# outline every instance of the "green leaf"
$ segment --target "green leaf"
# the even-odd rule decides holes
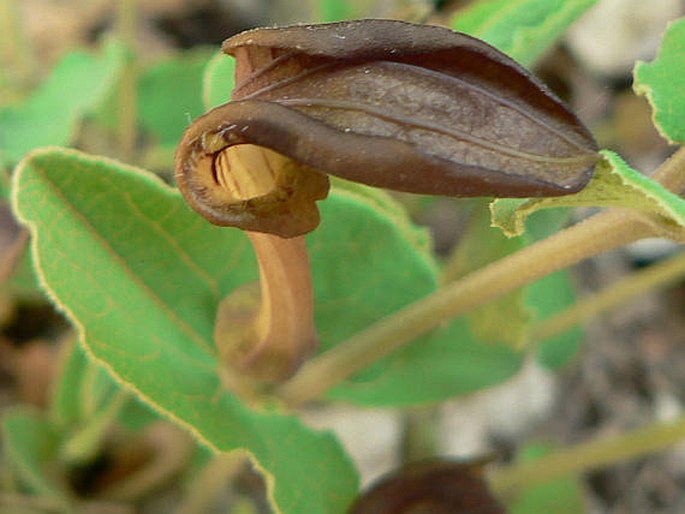
[[[509,506],[511,514],[582,514],[587,512],[585,505],[583,492],[577,480],[572,477],[563,477],[530,487],[524,490]],[[524,462],[534,460],[554,451],[554,445],[528,445],[522,452],[521,458]]]
[[[328,397],[370,406],[398,406],[422,404],[443,401],[458,395],[472,393],[498,384],[513,377],[521,368],[525,355],[504,345],[483,344],[473,336],[465,319],[460,318],[453,321],[446,327],[435,330],[430,336],[414,342],[386,359],[387,370],[365,381],[344,384],[332,390]]]
[[[240,285],[256,279],[256,267],[247,240],[237,231],[213,227],[190,211],[175,192],[171,193],[148,176],[108,161],[57,150],[37,153],[22,165],[17,184],[17,207],[39,237],[34,245],[44,282],[84,332],[85,345],[120,380],[133,386],[147,402],[191,427],[208,444],[224,450],[235,447],[248,447],[267,470],[272,471],[287,451],[274,455],[259,454],[252,450],[274,436],[266,427],[252,439],[233,439],[217,434],[217,428],[235,417],[253,419],[233,397],[215,400],[230,403],[231,408],[189,406],[176,397],[213,398],[219,387],[214,369],[217,365],[212,343],[213,315],[219,300]],[[412,227],[396,205],[381,192],[366,197],[358,192],[337,190],[322,204],[323,225],[309,237],[317,299],[316,317],[324,351],[377,320],[436,289],[436,266],[429,254],[426,231]],[[475,341],[458,322],[449,329],[421,339],[332,391],[330,397],[365,404],[393,405],[437,400],[486,387],[512,376],[521,364],[522,355],[503,348],[488,348]],[[279,424],[270,417],[257,419],[266,426]],[[166,390],[170,383],[177,384],[182,394]],[[441,360],[434,373],[430,361]],[[96,203],[88,200],[95,193],[100,198]],[[187,371],[193,360],[197,371]],[[217,409],[228,418],[218,419]],[[58,228],[49,224],[60,219]],[[282,477],[274,472],[277,485]],[[61,260],[50,257],[55,251]]]
[[[354,17],[354,10],[350,4],[350,0],[319,0],[319,21],[324,22],[334,22],[349,19]]]
[[[256,279],[256,267],[246,238],[240,232],[212,226],[188,208],[177,193],[149,174],[108,160],[89,157],[74,151],[52,149],[35,152],[20,165],[15,181],[15,210],[32,231],[34,258],[44,286],[77,326],[85,349],[117,379],[162,414],[173,419],[214,450],[226,452],[242,449],[248,452],[259,469],[265,474],[275,509],[283,513],[342,513],[356,493],[356,474],[341,447],[331,434],[313,432],[297,419],[274,411],[254,411],[221,387],[217,372],[218,363],[212,341],[213,319],[219,300],[239,285]]]
[[[604,158],[597,166],[592,180],[585,189],[576,194],[552,198],[523,200],[515,199],[497,199],[491,205],[492,223],[512,238],[525,232],[525,221],[528,216],[537,210],[555,207],[619,207],[637,209],[641,211],[658,215],[667,223],[671,223],[681,227],[685,227],[685,200],[667,190],[661,185],[628,166],[618,155],[608,150],[601,151]]]
[[[572,305],[575,301],[575,294],[568,274],[562,271],[548,276],[526,287],[516,290],[500,299],[486,304],[466,315],[475,336],[484,345],[507,344],[514,349],[531,351],[527,345],[532,324]],[[442,276],[447,280],[453,280],[520,250],[533,241],[545,238],[559,229],[568,219],[568,210],[557,209],[538,212],[527,221],[528,234],[514,238],[507,238],[497,229],[492,227],[483,205],[478,205],[467,228],[461,236],[459,246],[445,268]],[[540,343],[535,350],[538,361],[547,368],[556,369],[567,363],[576,353],[580,345],[582,334],[581,329],[575,329]]]
[[[414,224],[405,206],[394,198],[384,190],[349,181],[335,177],[330,177],[331,183],[336,192],[357,197],[361,202],[372,206],[375,213],[380,213],[392,220],[404,240],[408,241],[419,253],[423,259],[428,259],[434,269],[434,273],[438,273],[433,260],[433,241],[430,231]]]
[[[161,145],[175,147],[190,121],[204,112],[204,107],[201,100],[203,71],[214,52],[206,49],[199,49],[180,54],[166,61],[157,63],[143,72],[140,79],[139,90],[139,113],[141,125],[157,136]]]
[[[653,61],[649,63],[638,61],[634,69],[634,90],[637,94],[646,96],[653,110],[653,120],[656,127],[662,136],[672,144],[685,144],[685,96],[683,92],[685,88],[685,17],[670,23],[662,42],[658,57]]]
[[[380,210],[377,202],[373,202],[355,192],[336,189],[332,200],[321,202],[323,224],[309,236],[316,301],[316,324],[321,339],[322,351],[350,337],[379,319],[392,313],[411,302],[435,290],[437,285],[437,268],[423,243],[427,236],[425,229],[418,229],[407,220],[402,221],[396,211],[388,216],[388,209]],[[391,364],[392,356],[353,377],[352,382],[365,381],[371,376],[376,376]],[[342,398],[351,400],[342,392]],[[343,386],[338,392],[346,390]]]
[[[50,421],[65,432],[81,431],[87,425],[93,422],[100,412],[106,411],[113,401],[118,401],[117,397],[122,387],[110,377],[103,367],[89,360],[82,348],[73,340],[64,344],[60,353],[60,362],[58,368],[58,375],[52,388],[50,408]],[[119,422],[133,430],[139,429],[159,418],[135,398],[129,397],[117,414]]]
[[[498,230],[490,226],[490,221],[485,202],[481,201],[473,211],[468,226],[460,238],[458,247],[448,263],[443,275],[444,279],[450,281],[460,278],[524,247],[526,243],[525,238],[507,238]],[[474,335],[485,344],[505,344],[520,349],[524,346],[531,315],[525,303],[526,289],[518,289],[507,294],[472,311],[467,314]]]
[[[60,444],[60,433],[45,419],[38,412],[23,408],[13,408],[5,411],[2,424],[5,456],[16,482],[25,490],[34,494],[49,497],[56,503],[65,508],[68,504],[68,500],[63,489],[55,478],[49,476],[48,471],[50,464],[54,462]]]
[[[466,318],[460,318],[427,336],[419,339],[329,392],[328,398],[372,406],[388,406],[409,405],[440,401],[461,394],[471,393],[503,382],[518,372],[526,355],[523,351],[483,339],[482,330],[475,336],[473,330],[482,320],[469,324]],[[324,227],[330,224],[348,225],[360,247],[368,247],[374,252],[367,257],[363,252],[362,259],[370,264],[367,278],[360,274],[354,279],[349,276],[335,282],[337,288],[348,286],[351,291],[358,291],[361,298],[372,298],[364,287],[385,274],[375,269],[384,259],[407,271],[398,284],[399,277],[385,283],[400,286],[400,290],[392,294],[397,303],[371,317],[379,318],[392,313],[417,295],[423,296],[434,290],[433,279],[416,280],[433,266],[425,244],[411,244],[418,254],[413,257],[405,244],[399,246],[381,238],[398,230],[406,242],[413,242],[418,238],[407,235],[406,214],[396,212],[393,224],[379,229],[369,225],[380,209],[391,216],[395,208],[381,199],[386,193],[345,183],[345,191],[372,201],[373,210],[368,212],[356,227],[352,209],[346,209],[337,216],[335,211],[324,210]],[[504,313],[497,302],[485,309],[497,319],[496,326],[499,333],[513,330],[510,326],[513,319],[522,340],[530,326],[528,316],[545,317],[573,303],[574,299],[568,276],[562,272],[547,278],[535,287],[518,292],[518,304],[513,307],[506,304]],[[567,362],[575,353],[580,343],[580,333],[576,330],[540,344],[538,358],[546,366],[556,368]],[[340,263],[348,260],[319,254],[313,245],[312,252],[315,269],[320,265],[333,269],[315,275],[319,314],[325,307],[325,283],[335,276]],[[474,251],[485,246],[489,262],[521,247],[526,241],[516,241],[514,246],[501,245],[496,239],[507,241],[501,234],[478,231],[473,245]],[[539,217],[535,232],[540,238],[557,228],[567,218],[556,213]],[[359,310],[358,303],[354,295],[351,303],[339,303],[348,295],[338,291],[335,295],[337,308],[330,321],[351,316],[345,312]],[[336,253],[343,239],[333,235],[331,243]],[[321,316],[316,319],[320,330],[330,324]],[[343,336],[339,334],[329,338],[337,342]],[[365,302],[365,309],[380,309]],[[377,305],[384,305],[382,298],[377,297]],[[496,341],[503,341],[500,334]]]
[[[23,103],[0,108],[0,151],[7,162],[18,162],[29,150],[48,145],[65,145],[71,142],[76,133],[79,121],[105,98],[109,90],[116,81],[124,60],[124,51],[121,45],[111,42],[103,48],[101,56],[79,51],[68,54],[55,68],[44,84]]]
[[[232,91],[234,87],[235,75],[235,59],[221,52],[217,52],[206,65],[203,77],[203,103],[208,110],[230,101]]]
[[[452,29],[468,33],[485,40],[529,68],[540,58],[545,51],[558,41],[568,27],[586,11],[595,4],[598,0],[478,0],[456,13],[452,23]]]
[[[527,287],[526,305],[533,311],[535,320],[543,320],[564,310],[576,302],[576,293],[569,272],[561,271],[546,276]],[[536,349],[536,358],[539,363],[550,370],[559,370],[578,354],[583,338],[583,330],[579,327],[574,327],[573,329],[538,343]]]
[[[431,255],[427,231],[411,224],[404,210],[384,192],[345,183],[343,190],[339,181],[332,198],[321,203],[323,224],[309,236],[314,275],[317,326],[322,342],[322,350],[343,341],[382,317],[392,314],[409,303],[435,290],[437,286],[437,269]],[[327,396],[332,399],[372,406],[398,406],[437,401],[481,389],[511,378],[521,366],[523,354],[501,346],[484,345],[472,336],[467,325],[460,319],[446,327],[422,338],[361,372],[329,392]]]
[[[568,308],[576,302],[576,294],[572,279],[568,271],[559,271],[543,278],[527,286],[526,304],[530,310],[535,321],[540,321]],[[536,354],[537,361],[546,368],[553,370],[557,370],[565,365],[577,354],[583,339],[583,331],[579,326],[568,331],[543,341],[537,341]],[[535,213],[526,220],[526,232],[525,236],[529,243],[543,239],[559,231],[568,221],[571,209],[558,208],[539,211]]]

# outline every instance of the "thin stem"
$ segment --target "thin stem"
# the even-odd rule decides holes
[[[614,464],[624,460],[636,458],[664,449],[685,439],[685,416],[674,422],[657,423],[610,438],[583,443],[554,453],[534,461],[492,471],[488,476],[489,481],[494,490],[501,495],[506,495],[529,486],[563,476],[574,475]]]
[[[542,341],[567,331],[576,325],[598,315],[651,290],[672,283],[677,279],[685,276],[685,254],[682,253],[635,273],[604,289],[576,303],[567,309],[534,325],[531,330],[530,338],[535,341]]]
[[[81,419],[88,420],[95,417],[102,404],[103,398],[114,387],[108,383],[107,389],[103,391],[102,382],[102,378],[104,371],[101,367],[92,360],[88,359],[85,364],[85,369],[82,376],[82,385],[79,389],[79,403]],[[73,351],[79,351],[75,347]]]
[[[86,424],[77,432],[66,441],[61,451],[61,455],[64,460],[69,463],[82,463],[91,461],[98,453],[101,448],[105,435],[119,415],[121,411],[126,404],[130,397],[127,391],[120,390],[116,392],[105,407],[91,418],[86,418]]]
[[[117,23],[119,36],[125,44],[129,54],[120,80],[118,98],[118,125],[117,129],[119,146],[122,159],[128,162],[133,162],[137,138],[137,103],[138,99],[137,90],[138,71],[137,66],[137,44],[138,0],[118,0]]]
[[[184,497],[183,503],[178,510],[176,514],[200,514],[211,512],[221,494],[244,467],[248,459],[241,453],[231,453],[229,454],[220,454],[210,461],[198,474],[191,484]]]
[[[144,466],[114,482],[107,485],[98,493],[101,497],[111,501],[126,502],[135,502],[162,488],[173,480],[188,464],[196,448],[190,436],[176,427],[166,422],[159,422],[147,427],[140,436],[128,444],[118,444],[117,447],[125,459],[127,455],[143,455],[152,450],[152,457],[147,459]]]
[[[455,282],[385,318],[338,346],[306,363],[295,377],[281,386],[279,390],[280,396],[288,405],[297,406],[318,397],[327,390],[356,372],[407,344],[440,324],[492,299],[587,258],[657,233],[659,229],[648,217],[622,208],[603,212],[477,271]]]
[[[652,178],[660,183],[666,188],[675,193],[680,195],[685,189],[685,146],[678,149],[669,159],[662,164],[652,177]]]
[[[589,319],[649,290],[668,284],[685,274],[685,255],[678,255],[661,263],[654,265],[647,269],[632,275],[586,299],[580,301],[561,313],[540,322],[531,329],[531,340],[541,341],[562,333],[585,320]],[[652,178],[674,193],[679,194],[685,191],[685,147],[681,147],[666,161],[659,168]]]
[[[438,415],[438,408],[434,405],[429,405],[408,409],[404,414],[404,431],[402,445],[402,455],[404,463],[409,463],[416,462],[435,457],[438,453],[438,439],[436,419]]]

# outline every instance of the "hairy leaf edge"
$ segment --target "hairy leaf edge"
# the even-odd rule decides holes
[[[89,160],[94,164],[103,163],[110,166],[123,167],[139,174],[144,181],[168,195],[175,195],[179,194],[175,188],[166,184],[153,174],[144,169],[124,164],[117,160],[101,156],[95,156],[64,147],[50,146],[30,151],[16,167],[12,181],[11,200],[12,209],[20,223],[27,227],[31,235],[31,257],[39,285],[57,309],[64,313],[77,330],[79,344],[89,357],[104,367],[113,379],[125,389],[130,391],[143,402],[161,415],[189,432],[195,439],[216,454],[246,455],[252,466],[262,475],[266,483],[269,502],[276,514],[284,514],[274,496],[276,481],[274,475],[261,464],[253,453],[246,448],[237,448],[228,451],[222,450],[202,435],[196,427],[175,415],[155,402],[134,385],[124,380],[107,362],[96,357],[85,340],[85,328],[67,306],[62,303],[45,279],[38,251],[39,234],[36,223],[26,218],[18,204],[22,178],[26,168],[35,157],[49,155],[55,152]],[[312,430],[312,434],[318,437],[337,440],[333,432],[329,430]]]

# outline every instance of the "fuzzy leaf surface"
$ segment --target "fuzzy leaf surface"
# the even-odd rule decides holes
[[[525,238],[506,238],[498,230],[491,227],[485,201],[478,203],[471,216],[468,225],[460,237],[459,244],[442,277],[451,281],[462,277],[524,247],[526,243]],[[495,300],[473,310],[466,315],[477,338],[485,344],[505,344],[520,350],[525,344],[525,337],[531,316],[525,302],[526,290],[522,288],[511,292]]]
[[[516,290],[493,302],[489,302],[466,315],[471,329],[482,344],[489,345],[509,345],[513,350],[530,351],[528,335],[533,323],[561,311],[575,302],[575,294],[567,272],[561,271],[545,277],[523,288]],[[484,209],[475,211],[467,228],[460,240],[460,245],[454,257],[447,266],[443,275],[451,279],[464,275],[522,249],[533,241],[542,239],[558,230],[566,222],[568,213],[558,209],[537,212],[527,223],[528,233],[515,238],[508,238],[498,229],[491,226]],[[539,343],[535,350],[536,359],[547,368],[558,369],[568,362],[576,353],[580,345],[582,334],[581,329],[574,329]]]
[[[368,406],[407,406],[442,401],[460,395],[472,393],[501,383],[511,378],[521,369],[526,354],[505,345],[485,344],[474,336],[465,318],[457,318],[443,328],[436,329],[428,336],[414,342],[386,359],[387,371],[372,373],[368,372],[331,390],[326,397]]]
[[[319,0],[319,17],[321,22],[333,22],[348,19],[355,16],[355,10],[351,4],[351,0]]]

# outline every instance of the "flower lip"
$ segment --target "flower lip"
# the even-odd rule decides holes
[[[176,159],[176,175],[178,187],[194,209],[214,224],[225,226],[233,226],[246,230],[270,233],[284,237],[293,237],[308,233],[318,226],[320,218],[315,202],[326,197],[329,189],[328,177],[308,167],[268,151],[268,145],[259,145],[260,162],[248,169],[250,162],[238,167],[235,160],[219,158],[235,147],[255,142],[249,136],[254,129],[260,132],[258,124],[254,125],[250,120],[237,120],[228,124],[224,123],[225,109],[233,110],[233,103],[211,111],[198,119],[186,133],[178,149]],[[223,175],[230,174],[237,188],[248,178],[254,181],[254,177],[245,176],[265,167],[270,169],[269,183],[274,186],[253,197],[238,197],[235,190],[227,189]],[[280,136],[286,142],[286,134],[273,132],[274,137]],[[220,161],[228,169],[220,169]]]

